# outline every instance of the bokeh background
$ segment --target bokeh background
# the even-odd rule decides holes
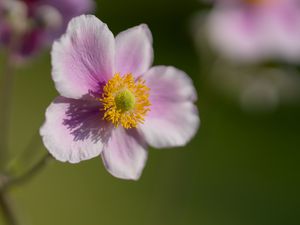
[[[177,1],[173,0],[143,0],[98,0],[96,14],[101,20],[107,23],[114,34],[140,23],[147,23],[152,31],[154,39],[155,64],[173,65],[187,72],[193,79],[199,95],[198,106],[200,112],[201,126],[197,135],[186,147],[167,150],[149,149],[149,158],[141,179],[137,182],[120,180],[111,176],[104,168],[101,159],[97,158],[74,165],[53,161],[34,178],[21,186],[14,187],[10,193],[21,221],[29,225],[152,225],[300,225],[300,104],[284,105],[271,112],[255,113],[247,113],[234,101],[219,92],[209,84],[209,65],[203,62],[196,49],[193,40],[192,17],[205,7],[196,0]],[[11,156],[17,155],[29,144],[44,120],[45,109],[57,94],[50,76],[51,69],[49,52],[45,52],[25,66],[17,69],[13,99],[10,136]],[[35,145],[39,146],[32,156],[37,158],[46,153],[40,140]],[[205,58],[205,53],[200,55]]]

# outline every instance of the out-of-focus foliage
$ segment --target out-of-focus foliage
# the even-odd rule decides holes
[[[183,1],[159,0],[146,1],[128,0],[103,0],[97,2],[97,16],[107,23],[115,34],[122,30],[141,23],[147,23],[154,35],[155,64],[169,64],[185,70],[193,79],[198,91],[199,97],[198,105],[202,122],[200,130],[194,140],[184,148],[169,150],[156,150],[150,151],[148,163],[139,182],[131,182],[119,180],[108,174],[103,167],[100,158],[74,165],[54,162],[34,179],[25,185],[14,189],[11,194],[14,199],[21,218],[26,224],[39,225],[66,224],[79,225],[84,224],[135,225],[196,225],[200,224],[213,225],[295,225],[299,223],[300,155],[299,151],[300,141],[300,109],[299,104],[282,105],[274,111],[266,114],[245,114],[235,102],[216,91],[209,81],[212,77],[211,71],[217,67],[210,63],[214,61],[205,44],[200,59],[194,46],[190,26],[191,17],[202,10],[200,2],[192,0]],[[56,95],[50,75],[50,56],[46,53],[25,67],[18,68],[14,96],[11,137],[10,142],[13,156],[26,146],[39,128],[44,119],[44,110]],[[46,151],[41,147],[40,152]]]

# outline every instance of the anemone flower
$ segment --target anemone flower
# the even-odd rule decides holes
[[[54,39],[59,37],[65,30],[67,25],[71,18],[90,12],[95,8],[92,0],[1,0],[0,5],[0,39],[1,43],[10,49],[13,53],[16,56],[20,59],[30,56],[42,49],[43,47],[51,45]]]
[[[298,0],[215,0],[215,6],[209,16],[207,26],[210,40],[215,49],[226,57],[237,61],[254,62],[259,62],[265,60],[282,60],[290,62],[294,62],[299,61],[300,57],[300,5]]]
[[[159,148],[183,146],[195,135],[199,124],[199,119],[197,109],[194,103],[197,97],[191,79],[182,71],[170,66],[157,66],[150,68],[153,60],[152,37],[151,33],[147,26],[143,24],[119,33],[115,39],[112,33],[105,24],[95,17],[90,15],[84,15],[74,19],[69,23],[66,34],[58,41],[54,43],[52,51],[52,76],[60,96],[53,101],[46,111],[46,120],[40,131],[44,144],[53,157],[60,161],[74,163],[93,158],[101,155],[105,166],[112,175],[125,179],[139,179],[147,158],[147,145]]]

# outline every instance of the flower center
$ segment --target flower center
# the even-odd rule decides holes
[[[3,16],[4,20],[10,27],[14,33],[14,34],[21,35],[27,32],[37,28],[50,29],[54,30],[60,28],[63,24],[63,18],[60,12],[55,8],[51,6],[47,5],[40,5],[34,8],[35,2],[34,5],[28,4],[32,2],[30,2],[15,0],[0,0],[1,2],[0,14]],[[34,12],[29,14],[29,12],[34,9]]]
[[[42,5],[37,8],[35,17],[34,19],[37,27],[38,26],[43,28],[47,28],[55,30],[61,27],[63,23],[63,18],[60,12],[55,8],[51,6],[46,5]]]
[[[137,127],[139,123],[143,123],[145,118],[147,114],[150,110],[149,91],[150,89],[145,85],[145,81],[142,79],[135,80],[132,74],[127,74],[121,77],[117,72],[107,83],[104,87],[102,97],[98,99],[103,105],[103,109],[105,112],[103,118],[104,119],[113,123],[117,127],[121,124],[125,129]]]
[[[4,16],[4,21],[5,21],[9,24],[11,29],[16,33],[21,33],[25,32],[28,28],[28,21],[27,17],[28,9],[25,3],[21,1],[13,0],[4,0],[2,3],[2,7],[1,12]]]
[[[122,112],[130,111],[130,110],[134,109],[135,103],[135,97],[129,90],[125,89],[126,90],[122,90],[116,95],[114,101],[115,99],[116,108]]]

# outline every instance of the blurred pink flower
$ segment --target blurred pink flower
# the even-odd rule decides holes
[[[75,18],[70,22],[65,35],[58,41],[54,43],[52,51],[52,75],[57,89],[61,96],[56,98],[48,108],[46,112],[46,121],[40,131],[44,143],[49,152],[59,161],[75,163],[101,155],[107,170],[114,176],[125,179],[138,179],[145,164],[147,156],[146,144],[159,148],[179,146],[185,145],[196,133],[199,123],[199,119],[197,109],[194,103],[197,97],[191,79],[182,71],[170,66],[157,66],[150,68],[153,60],[152,35],[146,24],[140,25],[129,29],[119,34],[115,38],[107,26],[94,16],[87,15]]]
[[[37,52],[46,46],[51,45],[54,39],[59,37],[65,30],[70,19],[76,16],[93,11],[94,7],[94,2],[91,0],[1,0],[0,5],[0,42],[7,47],[12,48],[15,55],[22,58],[29,56]]]
[[[254,62],[271,59],[276,59],[285,60],[291,62],[300,61],[300,2],[297,0],[219,0],[215,2],[215,6],[208,18],[208,30],[210,40],[214,47],[225,56],[237,61]]]

